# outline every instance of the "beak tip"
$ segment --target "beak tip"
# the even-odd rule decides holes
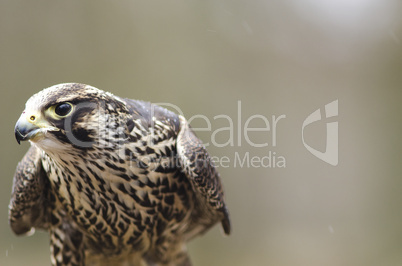
[[[15,129],[15,137],[18,144],[20,144],[21,140],[21,135],[17,129]]]

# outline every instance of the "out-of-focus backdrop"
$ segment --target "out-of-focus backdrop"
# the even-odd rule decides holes
[[[216,158],[223,181],[234,230],[230,237],[223,237],[219,226],[191,242],[189,247],[194,265],[284,265],[329,266],[350,265],[402,265],[402,124],[402,5],[400,0],[299,0],[251,1],[231,0],[147,1],[125,0],[120,1],[0,0],[0,116],[1,122],[0,237],[0,265],[50,265],[47,233],[39,232],[30,237],[15,237],[8,226],[7,209],[15,166],[28,148],[28,142],[18,146],[14,138],[13,127],[28,98],[41,89],[61,82],[76,82],[87,83],[120,96],[179,106],[187,118],[195,117],[191,123],[196,128],[204,128],[197,134],[209,145],[208,150]],[[322,120],[305,127],[305,143],[322,152],[326,149],[326,123],[339,122],[339,164],[333,166],[317,158],[306,149],[302,141],[302,122],[317,109],[321,110]],[[338,99],[338,117],[326,118],[323,106]],[[244,128],[263,128],[267,125],[263,117],[269,122],[270,130],[244,132]],[[274,131],[272,117],[282,116]],[[328,143],[337,144],[332,136]],[[253,144],[268,144],[262,148]],[[209,130],[205,117],[211,122]]]

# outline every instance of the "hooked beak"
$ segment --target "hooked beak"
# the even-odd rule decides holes
[[[42,138],[47,131],[58,131],[59,129],[50,125],[47,121],[43,119],[41,115],[33,114],[32,115],[28,114],[24,111],[16,123],[14,131],[17,142],[19,145],[21,141],[31,140],[33,141],[38,140],[42,135]]]

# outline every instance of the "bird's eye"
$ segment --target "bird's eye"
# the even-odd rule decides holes
[[[54,111],[58,116],[63,117],[64,117],[70,114],[73,108],[72,109],[72,104],[65,102],[64,103],[60,103],[56,105]]]

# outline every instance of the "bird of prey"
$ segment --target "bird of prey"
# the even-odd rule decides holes
[[[204,146],[194,133],[185,118],[159,106],[146,102],[122,98],[88,85],[73,83],[64,83],[44,89],[31,97],[15,126],[15,135],[18,142],[27,140],[31,141],[31,147],[18,165],[15,173],[9,211],[9,219],[12,230],[18,235],[31,233],[36,229],[47,230],[50,234],[51,265],[158,265],[162,266],[191,265],[186,249],[186,241],[205,232],[215,224],[220,222],[226,235],[230,233],[230,223],[219,175]]]

